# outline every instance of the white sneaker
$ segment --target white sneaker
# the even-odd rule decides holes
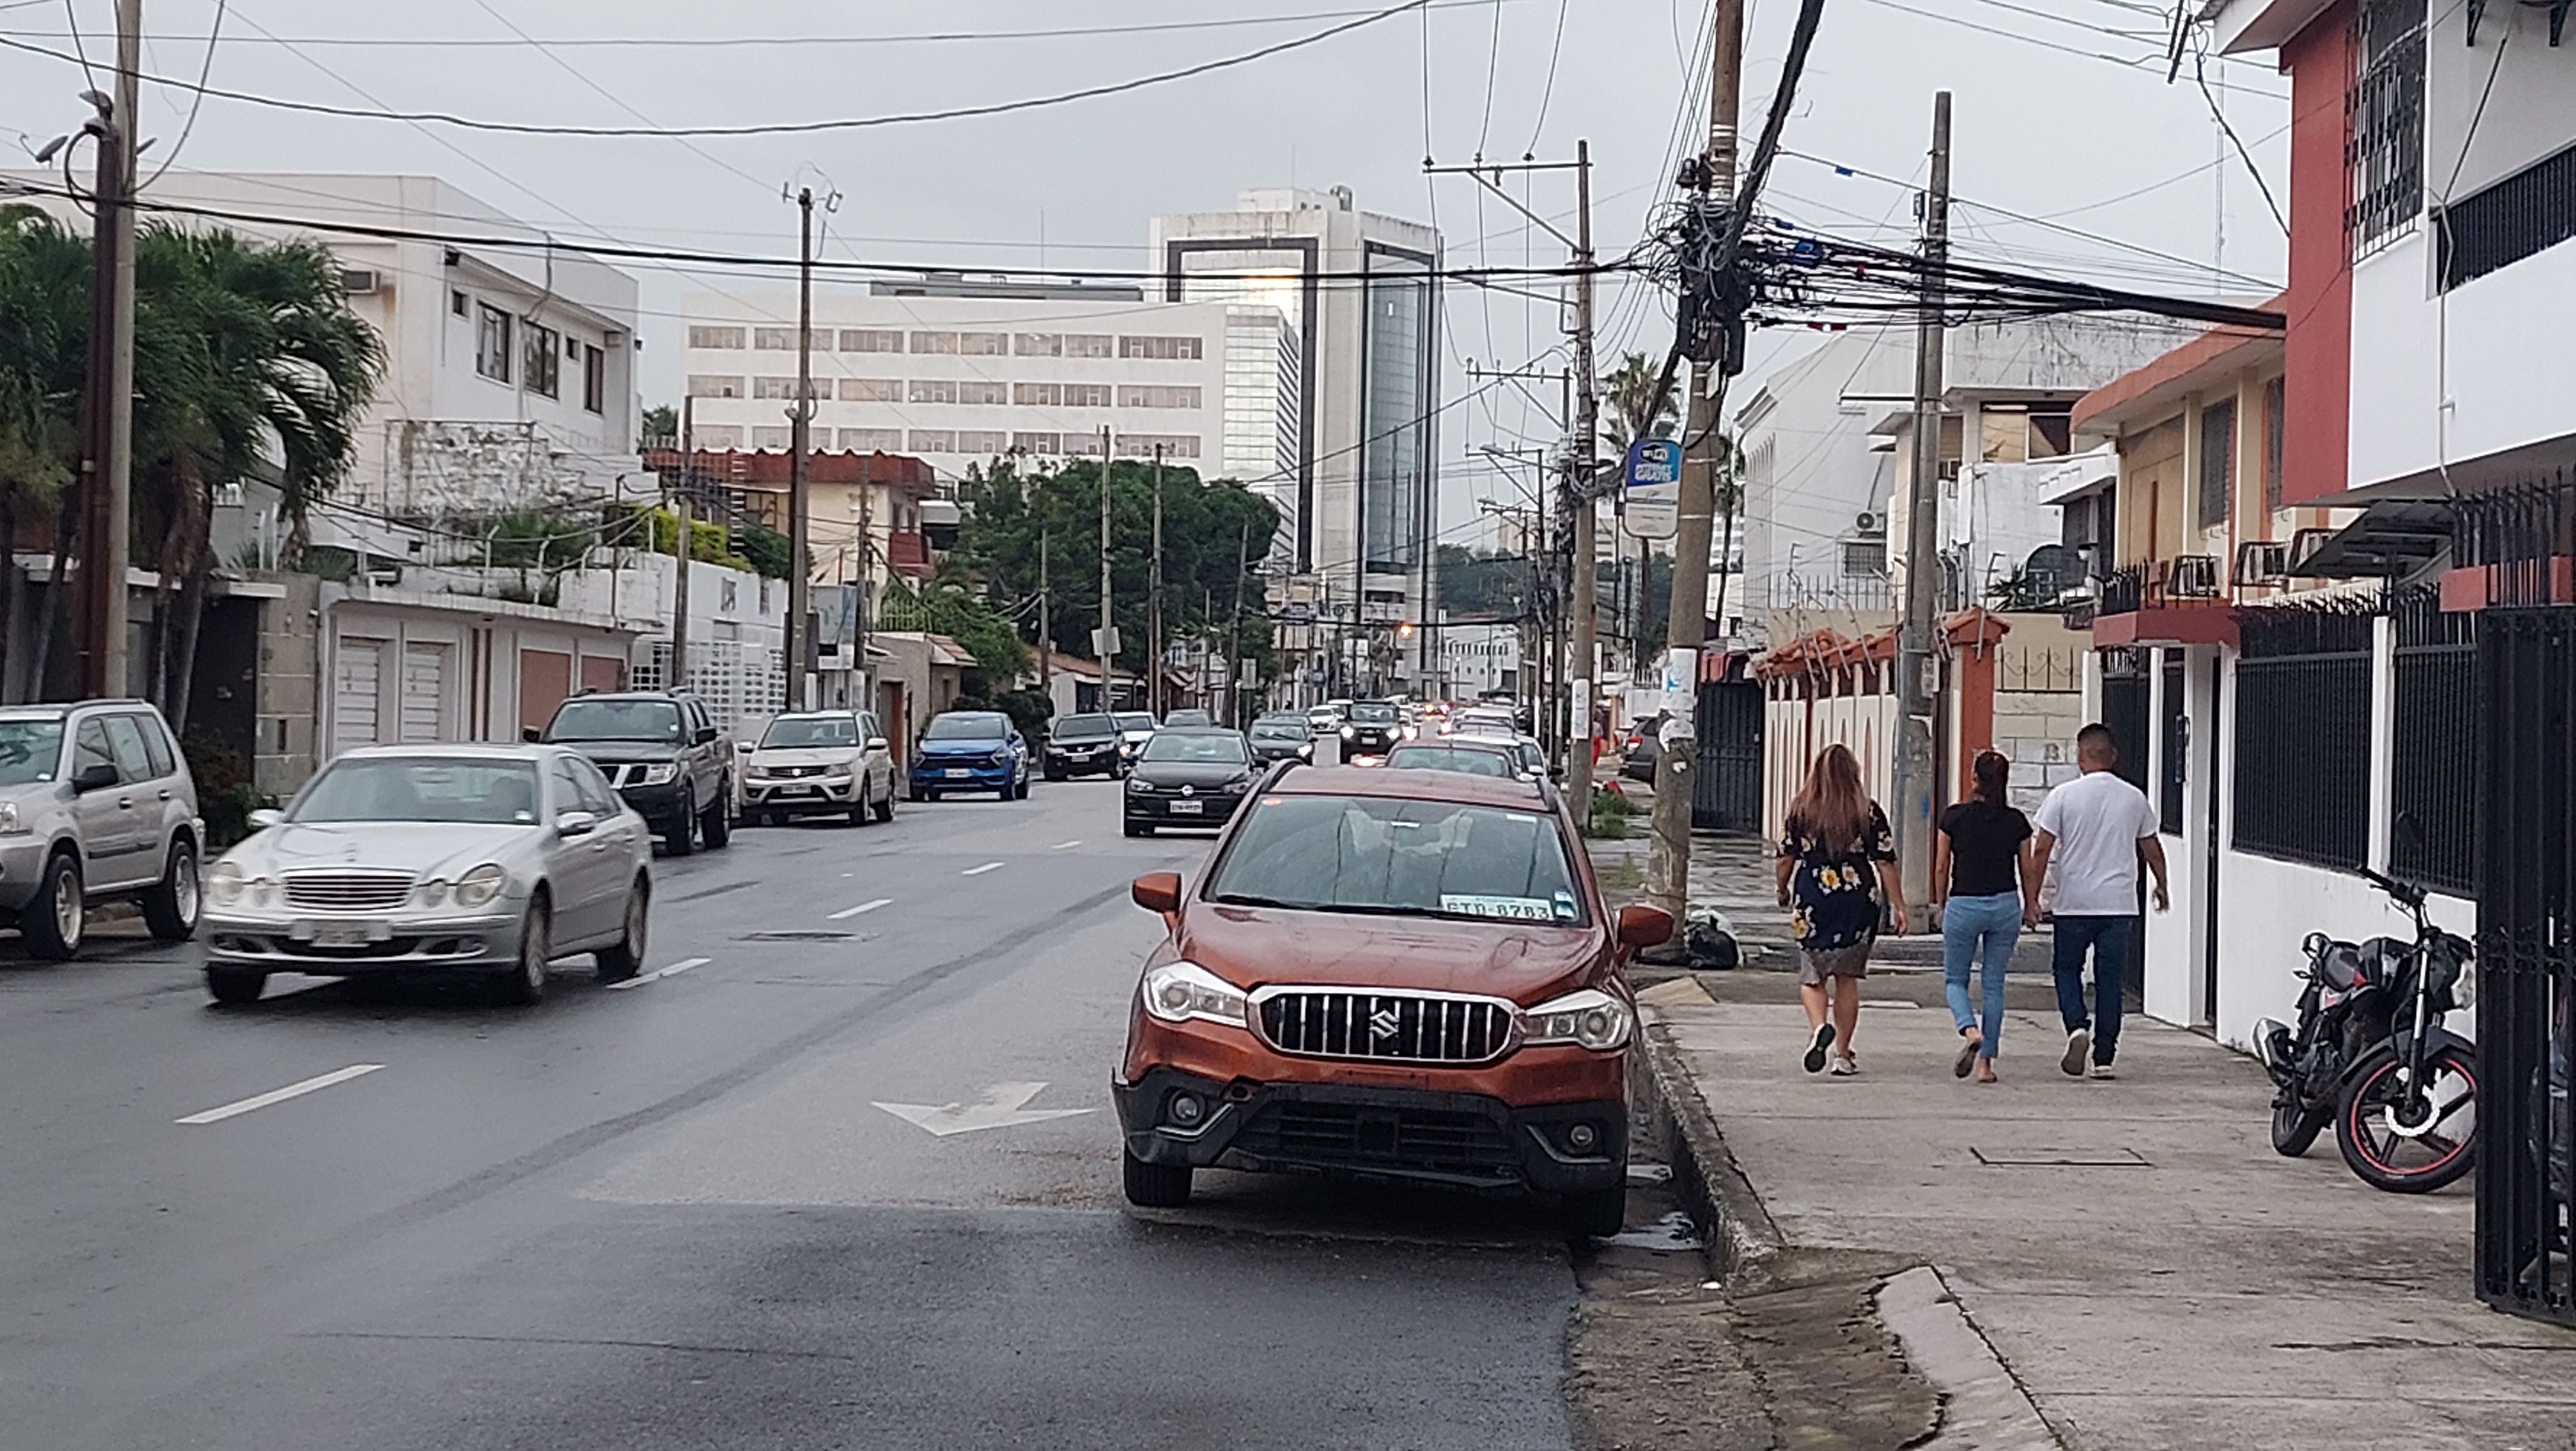
[[[2089,1072],[2091,1078],[2099,1080],[2109,1080],[2117,1078],[2117,1074],[2112,1065],[2098,1062],[2091,1065]]]
[[[2069,1033],[2065,1051],[2061,1058],[2061,1069],[2068,1076],[2082,1077],[2085,1070],[2085,1063],[2090,1051],[2091,1041],[2088,1029],[2079,1028]]]
[[[1856,1061],[1849,1053],[1833,1055],[1829,1070],[1830,1076],[1854,1076],[1858,1072]]]

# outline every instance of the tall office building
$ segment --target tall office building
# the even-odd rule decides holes
[[[1232,210],[1157,217],[1150,236],[1165,302],[1225,302],[1233,315],[1264,308],[1281,318],[1275,337],[1296,353],[1295,458],[1270,482],[1295,535],[1281,553],[1320,620],[1346,626],[1333,642],[1335,680],[1426,686],[1439,677],[1436,631],[1418,627],[1433,616],[1436,517],[1440,237],[1429,227],[1356,209],[1347,187],[1323,192],[1263,188],[1244,192]]]

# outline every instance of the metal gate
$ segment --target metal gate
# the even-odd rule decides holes
[[[2149,787],[2150,680],[2146,668],[2144,653],[2133,646],[2102,651],[2102,723],[2111,730],[2120,756],[2114,772],[2145,792]]]
[[[1749,682],[1702,683],[1696,708],[1697,760],[1692,782],[1692,825],[1699,830],[1758,831],[1762,829],[1765,697],[1762,686]]]
[[[2479,904],[2477,1033],[2483,1092],[2477,1182],[2476,1266],[2479,1297],[2501,1310],[2576,1326],[2576,1269],[2571,1269],[2571,1131],[2569,1089],[2571,1004],[2576,1004],[2576,772],[2569,769],[2576,710],[2576,608],[2487,610],[2478,626],[2478,676],[2485,731],[2477,861]]]

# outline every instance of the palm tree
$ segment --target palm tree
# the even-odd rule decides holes
[[[174,726],[185,729],[197,636],[213,561],[207,530],[216,490],[260,478],[276,483],[289,527],[286,556],[297,560],[309,539],[309,508],[344,478],[355,453],[357,425],[381,374],[384,354],[376,333],[346,307],[338,265],[326,248],[311,241],[253,242],[232,233],[152,225],[137,240],[137,391],[134,450],[138,496],[147,494],[164,529],[158,555],[163,596],[153,674],[156,695]]]
[[[1624,459],[1628,448],[1640,437],[1669,437],[1677,420],[1672,391],[1657,399],[1655,393],[1661,370],[1645,354],[1631,352],[1600,380],[1600,394],[1604,409],[1604,449],[1614,457]]]
[[[57,515],[51,579],[61,581],[74,551],[75,510],[58,508],[78,462],[77,403],[84,385],[91,268],[88,244],[31,206],[0,207],[0,566],[10,564],[21,514]],[[49,587],[37,620],[28,679],[39,693],[64,590]],[[6,675],[6,642],[11,632],[14,570],[0,567],[0,678]]]

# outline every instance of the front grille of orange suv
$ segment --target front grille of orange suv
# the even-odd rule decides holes
[[[1479,1064],[1500,1058],[1515,1045],[1514,1005],[1500,999],[1422,992],[1348,991],[1319,988],[1272,988],[1255,995],[1261,1037],[1279,1052],[1303,1056],[1389,1062]]]

